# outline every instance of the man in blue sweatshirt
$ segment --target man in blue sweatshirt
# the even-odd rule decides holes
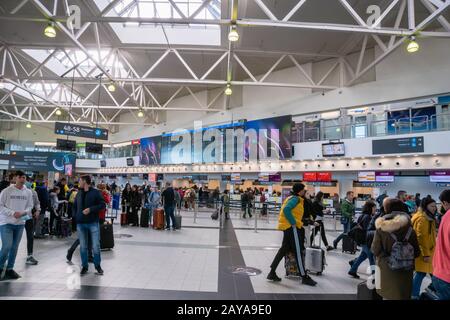
[[[106,208],[104,200],[99,190],[92,187],[91,184],[91,178],[89,175],[85,175],[80,178],[79,185],[79,190],[74,203],[74,210],[76,218],[78,235],[80,242],[80,252],[82,263],[81,275],[88,273],[88,235],[90,235],[92,242],[92,248],[94,256],[94,265],[98,275],[102,275],[104,273],[100,265],[101,261],[100,248],[99,211]]]

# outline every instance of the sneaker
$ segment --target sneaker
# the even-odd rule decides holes
[[[356,279],[360,279],[360,276],[355,272],[353,272],[349,271],[348,274],[349,275]]]
[[[336,249],[332,246],[327,246],[326,250],[329,251]]]
[[[20,278],[21,278],[21,276],[15,272],[15,271],[11,269],[12,270],[6,270],[5,275],[3,279],[6,280],[16,280]]]
[[[103,275],[104,273],[104,272],[100,266],[95,267],[96,270],[98,275]]]
[[[169,230],[170,232],[170,227],[166,227],[165,230]]]
[[[38,263],[38,262],[33,256],[29,256],[26,261],[26,264],[29,265],[37,265]]]
[[[88,268],[84,267],[82,267],[80,274],[80,275],[84,275],[87,274],[88,270]]]
[[[71,262],[72,258],[72,253],[69,251],[68,251],[66,256],[67,262]]]
[[[302,277],[302,284],[310,286],[316,286],[317,282],[313,280],[310,276],[306,275],[305,277]]]
[[[277,276],[275,272],[270,272],[267,277],[267,279],[275,282],[280,282],[282,279]]]

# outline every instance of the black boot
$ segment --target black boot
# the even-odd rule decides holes
[[[275,282],[280,282],[282,279],[277,276],[275,270],[272,269],[269,273],[267,277],[267,279]]]

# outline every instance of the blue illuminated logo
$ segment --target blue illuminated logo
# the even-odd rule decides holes
[[[95,135],[98,136],[102,135],[101,134],[101,130],[100,129],[96,129],[95,131]]]

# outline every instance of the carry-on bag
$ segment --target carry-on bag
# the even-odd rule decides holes
[[[153,228],[159,230],[164,229],[165,225],[164,213],[164,209],[162,208],[156,208],[155,210],[154,208],[153,223]]]
[[[127,224],[127,214],[125,213],[121,213],[120,218],[120,225],[122,226],[126,226]]]
[[[317,247],[315,244],[315,235],[309,247],[305,248],[305,270],[318,274],[316,275],[321,275],[324,270],[326,262],[325,255],[325,250],[321,248],[321,237],[319,231],[319,244]],[[314,235],[314,227],[312,231]]]
[[[149,209],[145,208],[142,208],[140,218],[140,227],[148,228],[149,226]]]
[[[106,250],[114,248],[114,243],[113,226],[112,224],[105,222],[104,224],[100,225],[100,246],[101,250]]]
[[[175,229],[181,229],[182,223],[182,217],[179,210],[177,209],[176,208],[175,221]]]
[[[342,240],[342,252],[346,252],[348,253],[355,254],[357,250],[357,245],[355,241],[346,234],[345,234]]]
[[[363,282],[359,283],[357,287],[357,300],[382,300],[382,297],[377,293],[375,288],[370,289],[367,285],[367,280]]]

